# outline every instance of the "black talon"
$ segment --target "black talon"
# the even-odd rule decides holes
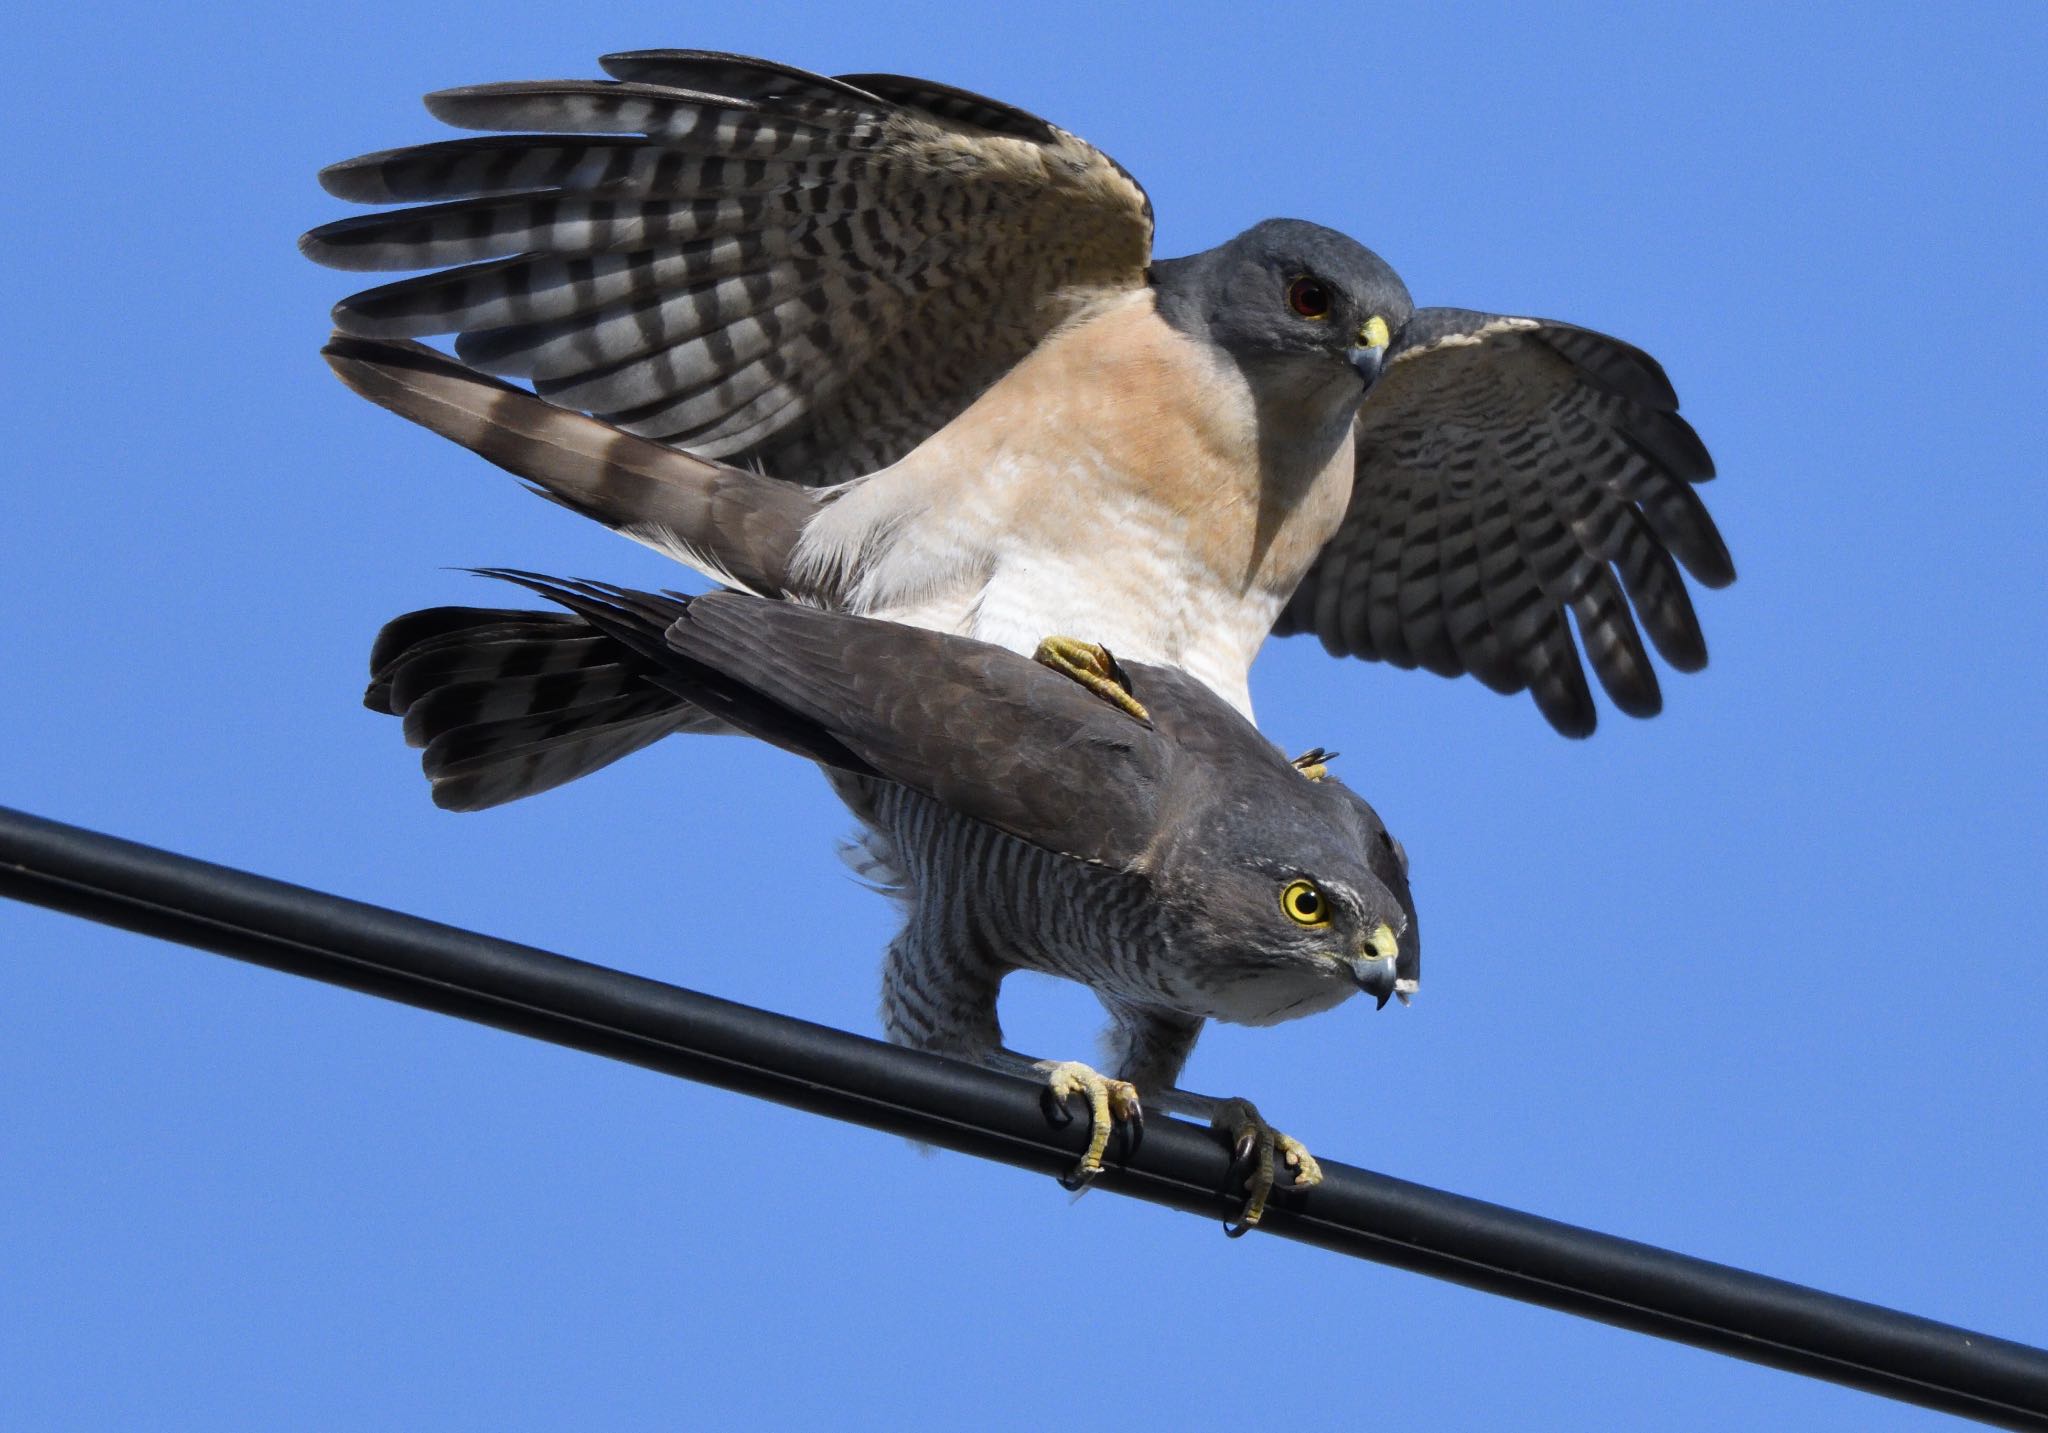
[[[1249,1129],[1239,1135],[1233,1146],[1231,1163],[1226,1176],[1226,1188],[1242,1185],[1249,1179],[1256,1161],[1257,1140],[1254,1132]]]
[[[1120,1126],[1125,1140],[1120,1158],[1126,1162],[1135,1158],[1143,1143],[1145,1132],[1145,1127],[1142,1107],[1135,1110],[1130,1118]]]
[[[1042,1087],[1040,1094],[1042,1109],[1048,1122],[1056,1128],[1063,1128],[1072,1123],[1074,1116],[1067,1107],[1066,1098],[1056,1094],[1049,1084]]]
[[[1235,1215],[1225,1221],[1225,1233],[1232,1238],[1238,1238],[1258,1223],[1277,1180],[1272,1131],[1248,1102],[1236,1101],[1230,1107],[1241,1121],[1230,1142],[1231,1159],[1222,1193],[1242,1188],[1247,1194]],[[1233,1120],[1227,1116],[1219,1116],[1216,1127],[1228,1131]]]
[[[1128,695],[1134,695],[1132,680],[1116,658],[1107,647],[1098,647],[1104,662],[1107,676]]]
[[[1056,1177],[1058,1182],[1063,1189],[1071,1193],[1080,1193],[1091,1186],[1096,1176],[1096,1172],[1083,1173],[1078,1168]]]
[[[1232,1152],[1232,1160],[1226,1172],[1222,1193],[1227,1194],[1234,1189],[1249,1188],[1256,1165],[1256,1140],[1249,1131],[1235,1141]],[[1241,1238],[1257,1221],[1249,1217],[1256,1200],[1256,1195],[1247,1194],[1234,1213],[1224,1219],[1224,1230],[1228,1238]]]

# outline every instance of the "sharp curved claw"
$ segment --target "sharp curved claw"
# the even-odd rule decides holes
[[[1071,1123],[1074,1117],[1066,1107],[1069,1096],[1079,1093],[1085,1096],[1089,1107],[1089,1142],[1079,1162],[1058,1180],[1064,1188],[1074,1193],[1085,1189],[1102,1172],[1104,1156],[1120,1124],[1124,1131],[1123,1158],[1135,1152],[1142,1139],[1142,1110],[1136,1088],[1128,1082],[1110,1079],[1079,1062],[1042,1061],[1034,1067],[1047,1078],[1040,1101],[1050,1123],[1059,1128]]]
[[[1127,1162],[1136,1156],[1143,1144],[1146,1131],[1142,1107],[1134,1103],[1128,1118],[1120,1127],[1123,1135],[1122,1159]]]
[[[1235,1099],[1222,1102],[1212,1120],[1212,1126],[1231,1140],[1232,1157],[1223,1192],[1242,1187],[1247,1194],[1235,1214],[1224,1221],[1226,1235],[1236,1239],[1261,1222],[1282,1162],[1293,1167],[1292,1187],[1305,1190],[1323,1179],[1319,1166],[1301,1143],[1271,1127],[1248,1100]]]
[[[1233,1158],[1229,1175],[1240,1181],[1250,1176],[1258,1146],[1257,1125],[1248,1125],[1238,1136],[1233,1149]]]
[[[1055,1177],[1062,1189],[1072,1193],[1081,1193],[1091,1186],[1099,1170],[1091,1170],[1083,1166],[1078,1165],[1073,1169]]]

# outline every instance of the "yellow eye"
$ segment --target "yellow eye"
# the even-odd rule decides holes
[[[1317,886],[1309,880],[1296,880],[1287,885],[1281,893],[1280,902],[1284,913],[1296,923],[1306,926],[1321,926],[1329,923],[1331,919],[1330,903]]]

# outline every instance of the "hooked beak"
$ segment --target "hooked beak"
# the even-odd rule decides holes
[[[1388,325],[1382,317],[1374,316],[1361,328],[1349,353],[1350,363],[1363,379],[1368,391],[1382,374],[1391,337]]]
[[[1397,977],[1398,942],[1390,926],[1382,922],[1373,932],[1369,941],[1369,952],[1363,951],[1349,962],[1351,974],[1358,987],[1376,998],[1377,1008],[1383,1008],[1391,997],[1399,993],[1406,1005],[1409,992],[1402,989],[1405,985],[1412,991],[1415,982]]]

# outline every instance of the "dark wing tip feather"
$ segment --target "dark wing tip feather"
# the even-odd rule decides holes
[[[619,82],[584,78],[504,81],[447,87],[424,94],[421,102],[433,116],[452,123],[442,111],[449,107],[459,108],[475,100],[493,100],[526,95],[559,93],[564,91],[583,92],[599,92],[624,88]]]
[[[381,171],[387,163],[408,157],[409,151],[395,148],[369,153],[327,165],[317,172],[317,182],[330,196],[352,202],[379,204],[391,202],[391,197],[382,181]],[[300,245],[303,253],[310,234],[301,238]]]
[[[1607,696],[1622,713],[1633,718],[1646,719],[1658,715],[1663,710],[1663,699],[1660,685],[1653,669],[1646,665],[1633,666],[1601,662],[1594,656],[1596,673]]]
[[[1629,444],[1648,460],[1674,478],[1691,485],[1711,480],[1716,474],[1710,453],[1690,423],[1674,412],[1646,409],[1639,405],[1627,413],[1624,435]]]
[[[318,226],[300,235],[295,244],[303,257],[324,267],[350,269],[350,257],[345,240],[337,245],[331,232],[336,224],[331,223]]]
[[[599,67],[616,80],[715,92],[742,99],[777,101],[802,100],[829,105],[851,100],[870,107],[882,102],[877,96],[844,81],[777,62],[726,52],[684,49],[650,49],[609,53],[598,58]]]
[[[448,88],[428,93],[421,101],[432,116],[456,128],[515,132],[532,126],[530,109],[516,102],[534,99],[548,100],[581,99],[616,104],[622,101],[646,100],[661,104],[705,102],[727,112],[761,111],[760,103],[742,96],[721,96],[667,84],[581,78],[498,82]],[[631,134],[640,132],[633,127],[608,125],[580,127],[576,132]],[[556,111],[557,123],[566,118]]]
[[[412,209],[349,216],[320,225],[302,234],[297,241],[302,256],[325,267],[352,272],[373,272],[414,265],[395,265],[388,252],[391,244],[411,236],[423,240],[436,214],[465,205],[465,200],[450,204],[418,206]]]
[[[1653,629],[1652,639],[1660,656],[1675,670],[1685,674],[1697,674],[1708,666],[1709,656],[1703,634],[1696,625],[1688,632],[1666,633],[1660,634]]]
[[[1589,699],[1582,706],[1565,693],[1552,694],[1542,685],[1532,684],[1530,692],[1547,723],[1560,735],[1572,740],[1586,740],[1596,733],[1598,723],[1597,710]]]
[[[519,269],[530,262],[526,255],[518,255],[415,275],[350,294],[333,305],[329,314],[336,332],[364,338],[405,339],[424,333],[446,333],[460,326],[447,312],[448,293],[458,285]],[[432,307],[438,299],[443,307],[437,314]]]
[[[1598,722],[1597,710],[1588,693],[1582,701],[1569,689],[1560,684],[1532,683],[1529,689],[1532,698],[1548,724],[1563,737],[1583,741],[1596,733]]]
[[[1697,549],[1686,563],[1687,570],[1705,587],[1718,590],[1733,584],[1738,574],[1730,552],[1716,525],[1707,517],[1704,529],[1699,535]]]
[[[965,123],[990,132],[1041,143],[1055,143],[1060,132],[1046,120],[1020,108],[961,88],[918,78],[884,73],[847,74],[835,78],[892,103],[921,110],[948,120]]]
[[[1534,331],[1543,343],[1560,354],[1601,389],[1661,412],[1677,412],[1680,400],[1661,363],[1642,349],[1604,333],[1552,320],[1540,320],[1544,326]]]

